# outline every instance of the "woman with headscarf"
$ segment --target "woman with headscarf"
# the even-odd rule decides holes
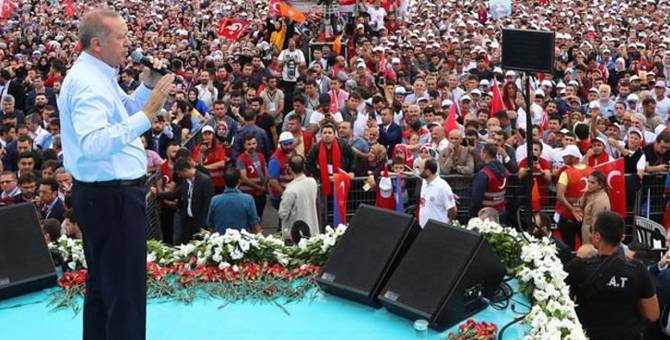
[[[431,143],[425,143],[420,146],[419,151],[419,157],[414,159],[413,165],[412,169],[413,169],[415,173],[418,173],[419,163],[420,165],[421,160],[430,158],[438,160],[438,154],[436,150]],[[440,162],[437,162],[438,168],[436,173],[440,173]]]
[[[386,165],[387,161],[387,154],[386,150],[384,146],[380,144],[376,144],[371,146],[370,151],[368,154],[367,158],[359,158],[359,160],[354,173],[357,177],[373,175],[375,178],[379,176],[384,169]]]
[[[615,68],[610,74],[608,79],[608,83],[612,89],[616,91],[618,87],[619,80],[623,78],[626,70],[626,63],[624,58],[620,57],[615,60]]]

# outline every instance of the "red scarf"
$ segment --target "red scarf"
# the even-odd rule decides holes
[[[322,184],[325,196],[330,196],[332,193],[332,186],[330,178],[328,171],[327,152],[325,144],[322,140],[320,146],[318,158],[321,175]],[[339,172],[341,158],[338,140],[334,138],[332,145],[332,162],[333,174]]]

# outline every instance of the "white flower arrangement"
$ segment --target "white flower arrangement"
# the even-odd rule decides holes
[[[514,268],[510,268],[516,276],[522,287],[526,287],[525,291],[534,303],[530,312],[524,320],[532,327],[530,333],[523,340],[558,340],[562,339],[579,340],[586,340],[587,338],[576,314],[574,301],[569,297],[569,288],[565,281],[567,274],[563,269],[562,263],[557,256],[557,247],[547,239],[537,239],[526,233],[522,235],[515,230],[490,221],[483,221],[478,218],[472,218],[465,228],[481,233],[496,248],[496,252],[500,252],[500,244],[496,244],[500,235],[521,245],[520,264]]]
[[[58,254],[65,265],[72,271],[83,269],[87,269],[87,265],[83,248],[82,241],[78,239],[74,239],[70,238],[63,234],[57,241],[48,243],[48,247],[51,253]]]

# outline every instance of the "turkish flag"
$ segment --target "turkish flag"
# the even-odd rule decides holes
[[[284,3],[280,2],[279,6],[280,6],[282,16],[292,20],[300,23],[304,23],[306,20],[306,18],[304,14],[296,9]]]
[[[624,219],[626,215],[626,193],[624,158],[620,158],[597,166],[593,169],[602,171],[607,179],[608,191],[612,207],[612,211],[619,213]]]
[[[232,40],[238,41],[243,34],[246,30],[250,23],[242,21],[226,19],[220,25],[218,33],[219,36],[223,36]]]
[[[342,6],[346,6],[355,5],[356,1],[357,0],[340,0],[340,5]]]
[[[272,15],[281,15],[281,10],[280,1],[278,0],[271,0],[269,4],[269,14]]]
[[[73,3],[68,0],[64,0],[63,3],[66,14],[70,17],[74,17],[75,13],[76,7]]]
[[[8,19],[13,11],[15,8],[16,10],[16,5],[12,2],[9,0],[2,0],[2,6],[0,9],[0,16],[4,19]]]
[[[445,131],[448,135],[450,131],[455,130],[453,129],[458,129],[458,124],[456,120],[456,116],[458,115],[457,108],[457,103],[454,101],[452,104],[448,113],[448,116],[444,124]]]
[[[333,210],[334,214],[333,221],[333,229],[337,228],[341,224],[346,224],[346,217],[347,197],[349,192],[350,186],[350,179],[346,173],[338,172],[333,175],[334,186],[333,191]]]
[[[505,110],[505,108],[497,81],[493,80],[492,79],[493,84],[493,88],[492,90],[493,94],[493,98],[491,104],[491,108],[490,112],[491,116],[494,116],[496,112],[503,110]]]

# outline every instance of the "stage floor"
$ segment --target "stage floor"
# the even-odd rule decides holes
[[[333,296],[318,293],[314,299],[305,298],[302,302],[285,305],[289,315],[276,306],[247,303],[230,304],[220,309],[223,304],[216,300],[198,300],[191,305],[171,302],[163,303],[150,299],[147,310],[147,340],[209,340],[215,338],[242,340],[272,339],[277,340],[289,339],[294,340],[306,339],[333,340],[351,339],[362,340],[411,340],[416,338],[412,321],[397,316],[384,309],[375,309]],[[70,309],[51,313],[46,290],[0,302],[0,339],[32,339],[66,340],[81,339],[82,329],[82,313],[75,315]],[[499,311],[489,307],[472,317],[476,321],[496,322],[499,329],[522,313],[528,312],[528,307],[511,300],[507,310]],[[529,326],[516,324],[505,332],[504,340],[519,339],[529,331]],[[439,333],[429,330],[428,339],[443,339],[449,332]],[[528,305],[528,300],[517,292],[513,299]],[[513,312],[512,301],[516,305]],[[517,288],[514,281],[512,287]]]

